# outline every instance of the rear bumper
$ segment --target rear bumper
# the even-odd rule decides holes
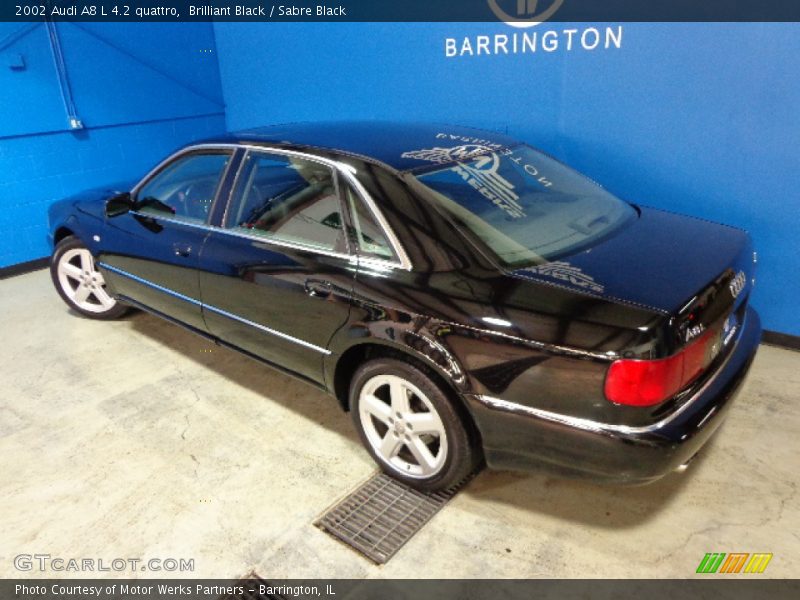
[[[467,396],[468,404],[482,437],[487,464],[492,468],[522,470],[549,465],[562,472],[604,481],[633,484],[650,482],[666,475],[691,459],[709,439],[723,421],[749,370],[761,337],[760,319],[755,311],[748,307],[739,337],[724,362],[714,375],[678,409],[658,422],[644,427],[609,425],[547,412],[485,396]]]

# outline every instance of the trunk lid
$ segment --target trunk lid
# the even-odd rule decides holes
[[[672,330],[670,350],[674,351],[710,329],[719,329],[721,345],[726,345],[737,331],[754,279],[754,255],[749,235],[741,230],[703,220],[649,208],[640,208],[639,218],[597,245],[556,261],[515,271],[515,275],[557,285],[625,304],[631,304],[669,315]]]

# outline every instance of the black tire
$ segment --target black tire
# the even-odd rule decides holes
[[[363,444],[383,471],[417,489],[428,492],[445,490],[461,482],[476,470],[482,462],[482,456],[473,427],[466,416],[462,416],[450,396],[422,369],[405,361],[389,358],[378,358],[370,361],[359,367],[352,378],[349,393],[349,405],[352,418]],[[429,406],[411,390],[404,392],[410,404],[424,409],[418,412],[411,408],[407,419],[398,418],[391,425],[371,413],[363,416],[360,403],[362,392],[369,383],[365,397],[391,394],[391,383],[379,383],[386,380],[386,376],[399,378],[414,387],[427,398]],[[429,416],[430,411],[429,405],[435,409],[443,429],[446,442],[444,455],[437,470],[429,475],[423,472],[410,475],[404,469],[416,468],[411,463],[421,464],[412,453],[412,445],[427,439],[426,446],[438,455],[443,446],[439,435],[413,434],[409,425],[419,415]],[[398,465],[388,461],[373,446],[379,439],[390,435],[402,446],[392,461],[410,463],[405,465]],[[390,417],[398,417],[392,407]],[[382,435],[379,425],[387,428]],[[370,433],[365,430],[364,419],[367,423]],[[411,433],[411,438],[405,437],[404,433]],[[389,406],[393,406],[390,401],[384,401]],[[374,387],[376,392],[369,393]],[[401,438],[408,440],[406,444]]]
[[[129,308],[110,296],[105,290],[105,285],[96,281],[92,281],[92,277],[99,277],[92,260],[91,268],[79,268],[81,278],[86,278],[87,284],[94,287],[85,287],[90,296],[82,304],[76,301],[75,291],[83,286],[84,279],[79,280],[72,276],[62,276],[59,269],[63,262],[67,262],[74,267],[79,267],[81,263],[80,257],[75,255],[80,252],[89,252],[84,244],[76,236],[68,236],[61,240],[56,246],[50,261],[50,270],[51,278],[56,289],[62,299],[71,309],[85,317],[102,320],[116,319],[128,312]],[[99,299],[102,294],[108,299],[105,304]]]

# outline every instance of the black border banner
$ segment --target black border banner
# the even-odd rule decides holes
[[[328,22],[506,22],[520,28],[534,27],[544,21],[553,22],[787,22],[800,21],[800,2],[796,0],[538,0],[534,2],[515,0],[3,0],[0,4],[0,21],[34,21],[46,18],[56,21],[176,22],[185,21]]]
[[[510,600],[590,598],[595,599],[645,598],[649,600],[672,600],[676,598],[741,600],[753,598],[779,600],[800,598],[800,580],[777,580],[763,579],[758,575],[746,575],[739,577],[712,575],[705,579],[677,580],[411,580],[385,579],[353,580],[339,579],[317,580],[211,579],[10,579],[0,580],[0,598],[7,600],[268,600],[276,599],[373,600],[441,600]]]

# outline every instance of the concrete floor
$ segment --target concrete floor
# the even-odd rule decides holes
[[[762,346],[747,386],[724,427],[687,472],[641,488],[614,488],[532,474],[483,472],[383,568],[372,564],[311,525],[321,512],[372,474],[375,466],[360,446],[349,419],[330,398],[231,351],[219,349],[177,327],[140,312],[118,322],[94,322],[70,313],[52,288],[47,271],[40,271],[0,282],[0,362],[3,366],[0,406],[0,577],[19,577],[12,560],[19,553],[45,553],[61,557],[195,558],[195,576],[238,577],[254,569],[264,577],[445,577],[692,577],[705,552],[773,552],[765,577],[796,577],[800,571],[800,501],[796,492],[800,466],[800,353]]]

